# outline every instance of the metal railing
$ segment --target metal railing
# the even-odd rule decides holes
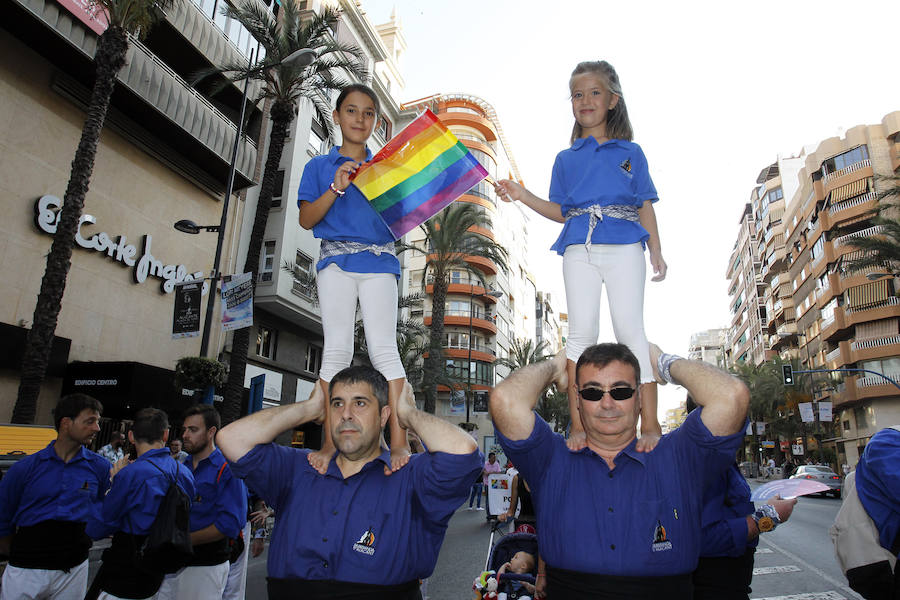
[[[876,196],[874,192],[868,192],[866,194],[837,203],[829,207],[829,214],[833,215],[837,213],[874,200]]]
[[[877,376],[869,376],[861,377],[856,380],[856,384],[857,388],[862,388],[889,384],[885,381],[885,377],[889,378],[895,381],[900,380],[900,373],[896,373],[894,374],[887,374],[883,377]]]
[[[823,182],[826,183],[842,176],[856,171],[866,167],[870,166],[870,159],[864,159],[864,160],[854,163],[834,172],[826,174],[823,179]]]
[[[825,358],[826,362],[836,360],[840,355],[840,347],[839,347],[835,349],[826,354]]]
[[[859,308],[852,308],[848,306],[845,309],[849,314],[891,306],[895,306],[900,305],[900,297],[892,296],[881,301]]]
[[[833,245],[836,248],[846,244],[851,243],[853,238],[874,236],[883,232],[885,228],[882,226],[874,226],[866,229],[839,237],[834,240]]]
[[[900,335],[896,335],[890,336],[863,340],[854,340],[851,344],[851,350],[859,350],[875,348],[896,344],[900,344]]]
[[[822,320],[820,328],[824,331],[826,329],[830,326],[835,322],[835,317],[833,313],[831,316]]]
[[[495,348],[484,344],[476,344],[471,345],[471,350],[496,356]],[[469,351],[469,345],[467,344],[446,342],[442,344],[442,348],[459,349]]]

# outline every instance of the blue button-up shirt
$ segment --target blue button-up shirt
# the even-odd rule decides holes
[[[219,477],[220,468],[228,462],[217,447],[208,457],[200,461],[195,470],[193,466],[193,458],[189,458],[185,464],[193,475],[195,494],[193,498],[190,515],[190,526],[192,533],[214,524],[218,530],[228,538],[237,538],[247,520],[247,490],[243,482],[233,475],[230,467],[226,466]]]
[[[385,223],[356,186],[350,185],[343,196],[338,196],[326,214],[313,228],[315,238],[338,241],[348,241],[380,245],[394,242],[393,236]],[[298,206],[304,201],[312,203],[318,200],[328,189],[339,166],[352,158],[341,155],[337,146],[327,154],[314,157],[305,165],[298,191]],[[390,273],[400,276],[399,260],[395,256],[383,253],[379,256],[367,251],[352,254],[340,255],[321,260],[317,264],[317,272],[334,263],[344,271],[362,273]],[[366,161],[372,158],[371,152],[367,149]]]
[[[893,552],[897,551],[897,541],[900,537],[900,505],[898,505],[898,494],[900,494],[900,431],[894,428],[887,428],[878,432],[868,443],[857,465],[855,478],[856,492],[866,512],[871,518],[878,530],[880,543],[886,549]]]
[[[755,511],[755,505],[750,501],[751,489],[736,465],[732,464],[729,469],[709,485],[705,491],[702,515],[702,533],[701,556],[708,557],[738,557],[743,555],[747,549],[758,545],[758,538],[748,541],[748,529],[746,517]]]
[[[232,467],[237,475],[246,478],[248,484],[276,510],[277,517],[268,558],[269,577],[394,585],[429,576],[434,568],[450,517],[466,498],[472,481],[480,472],[483,455],[478,451],[463,456],[437,452],[413,455],[406,467],[386,477],[382,469],[391,462],[387,451],[364,466],[360,472],[345,479],[333,459],[325,475],[321,475],[307,463],[308,451],[267,444],[257,446]]]
[[[0,482],[0,536],[12,535],[17,527],[34,525],[49,520],[85,522],[94,517],[101,501],[109,487],[110,462],[83,446],[67,464],[59,457],[54,448],[55,441],[37,453],[27,456],[14,464]]]
[[[110,489],[103,501],[97,518],[88,523],[87,534],[94,539],[99,539],[120,531],[132,534],[143,535],[148,533],[158,514],[160,505],[172,479],[176,480],[178,486],[191,498],[195,497],[194,482],[192,474],[184,465],[176,462],[166,448],[150,450],[141,455],[136,461],[120,470],[113,479]]]
[[[662,437],[652,453],[640,453],[635,450],[636,439],[615,457],[615,468],[610,470],[603,458],[587,448],[575,453],[569,451],[562,436],[555,434],[539,416],[535,415],[535,427],[527,439],[513,442],[496,430],[501,446],[530,486],[537,514],[542,558],[552,567],[593,574],[635,576],[660,576],[684,574],[694,571],[700,553],[701,515],[703,490],[709,482],[722,474],[734,460],[734,456],[743,438],[743,430],[731,436],[717,437],[712,435],[700,419],[700,410],[694,410],[677,430]]]
[[[647,161],[639,144],[614,138],[599,145],[592,135],[575,141],[571,147],[558,154],[553,168],[549,196],[550,201],[559,204],[564,218],[569,210],[597,205],[631,205],[640,208],[646,200],[657,201],[658,195],[649,173]],[[640,223],[612,217],[604,217],[594,230],[591,240],[593,244],[629,244],[646,241],[650,235]],[[590,215],[584,214],[567,220],[559,237],[551,249],[562,255],[568,245],[585,244],[589,226]]]

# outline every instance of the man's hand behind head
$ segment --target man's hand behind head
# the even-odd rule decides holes
[[[417,410],[415,402],[415,396],[411,383],[405,382],[403,390],[397,403],[397,415],[400,425],[404,428],[410,429],[408,420],[411,413]]]
[[[560,392],[565,392],[568,387],[567,363],[568,361],[565,352],[565,348],[556,354],[552,360],[554,365],[554,371],[553,382]]]

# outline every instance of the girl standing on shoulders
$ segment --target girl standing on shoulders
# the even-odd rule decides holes
[[[577,387],[575,383],[575,364],[582,352],[598,340],[601,289],[605,283],[616,340],[628,346],[640,362],[641,434],[637,450],[650,451],[662,434],[657,418],[657,387],[650,362],[649,346],[644,329],[643,306],[646,269],[643,248],[648,247],[656,282],[665,278],[667,267],[663,260],[653,203],[659,200],[642,149],[632,141],[633,134],[618,77],[613,67],[605,61],[579,62],[570,78],[571,103],[575,121],[570,148],[558,153],[552,172],[549,201],[541,199],[516,182],[505,180],[498,182],[495,190],[503,200],[521,202],[545,217],[565,225],[552,250],[563,256],[563,269],[570,329],[566,347],[571,430],[568,442],[569,449],[577,450],[586,446],[585,433],[577,411]]]
[[[405,430],[400,425],[396,415],[396,406],[406,380],[396,341],[400,266],[394,250],[394,239],[388,228],[358,189],[350,185],[351,176],[361,164],[373,157],[365,145],[373,131],[379,110],[379,102],[374,91],[365,85],[353,84],[343,89],[338,98],[332,117],[341,130],[342,143],[327,154],[314,157],[305,165],[298,192],[299,224],[321,239],[320,259],[317,265],[317,284],[324,338],[323,354],[318,383],[328,399],[328,384],[336,373],[351,364],[354,348],[354,330],[357,301],[360,305],[370,361],[389,382],[391,450],[391,470],[396,471],[408,462],[410,453]],[[335,450],[326,416],[322,449],[309,455],[309,463],[324,475]]]

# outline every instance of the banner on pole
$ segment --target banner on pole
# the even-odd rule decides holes
[[[812,403],[810,402],[806,402],[804,403],[799,403],[798,405],[802,422],[814,422],[815,418]]]
[[[177,284],[175,291],[172,339],[195,337],[200,334],[200,317],[201,303],[202,281]]]
[[[765,431],[765,427],[766,423],[764,422],[756,422],[756,430],[758,435],[764,433]]]
[[[754,434],[753,433],[753,421],[749,422],[748,423],[745,434],[749,436]]]
[[[819,415],[819,420],[824,423],[829,423],[833,420],[832,405],[832,401],[821,401],[818,403]]]
[[[253,302],[252,273],[243,273],[245,274],[227,276],[223,277],[222,292],[222,304],[223,308],[222,321],[223,330],[227,331],[250,327],[253,323]]]

